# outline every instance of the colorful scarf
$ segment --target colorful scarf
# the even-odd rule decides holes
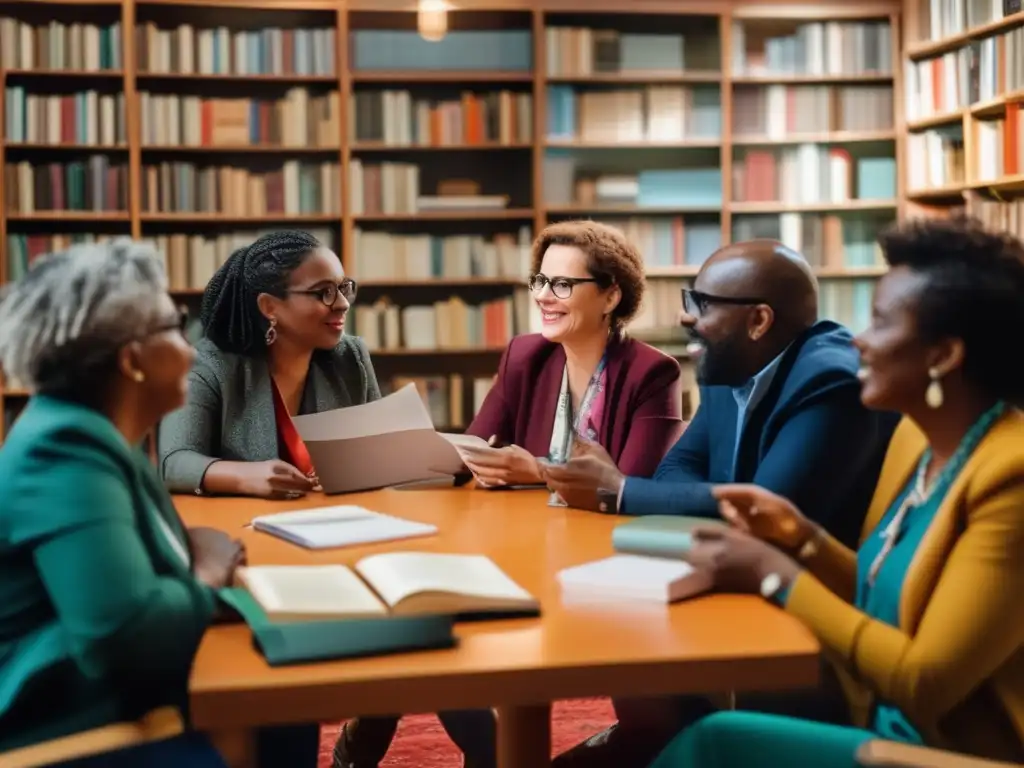
[[[590,380],[580,404],[578,412],[573,413],[571,394],[569,384],[567,367],[563,369],[560,392],[558,397],[548,457],[549,462],[560,464],[565,463],[571,456],[576,436],[589,441],[597,441],[600,435],[604,416],[607,378],[606,369],[606,355],[601,360]],[[552,493],[549,504],[553,506],[566,506],[556,493]]]

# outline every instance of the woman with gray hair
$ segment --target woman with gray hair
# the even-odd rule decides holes
[[[139,444],[164,414],[183,405],[194,352],[181,333],[183,318],[168,294],[161,259],[151,247],[123,239],[104,244],[80,246],[39,259],[21,281],[6,291],[0,304],[0,367],[35,393],[6,438],[0,461],[0,752],[137,717],[158,706],[186,707],[188,673],[200,638],[219,612],[215,591],[228,584],[245,555],[241,543],[211,529],[185,530],[164,487]],[[220,756],[199,734],[189,732],[178,738],[81,761],[76,766],[221,766]],[[263,755],[282,765],[315,765],[318,744],[315,726],[262,734]]]

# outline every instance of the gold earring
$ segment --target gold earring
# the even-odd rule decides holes
[[[931,367],[928,372],[931,380],[926,390],[925,397],[926,404],[933,409],[937,409],[943,406],[944,399],[944,395],[940,379],[940,373],[937,368]]]
[[[145,382],[145,374],[140,370],[134,370],[132,373],[132,377],[135,382],[140,383]]]
[[[269,322],[269,326],[265,334],[265,342],[268,347],[275,342],[277,337],[276,324],[276,319],[271,318]]]

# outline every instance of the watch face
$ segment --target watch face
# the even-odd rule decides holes
[[[778,574],[772,573],[764,577],[761,583],[760,591],[764,598],[769,599],[775,595],[779,590],[781,586],[781,578]]]

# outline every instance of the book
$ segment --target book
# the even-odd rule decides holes
[[[705,592],[712,587],[711,576],[707,571],[697,569],[682,560],[635,555],[620,554],[563,570],[557,574],[563,597],[567,602],[640,601],[671,603]]]
[[[709,519],[683,516],[652,515],[638,518],[618,526],[613,530],[612,539],[613,548],[618,553],[670,558],[678,558],[688,552],[692,544],[692,530],[697,527],[712,527],[725,525],[721,521]]]
[[[346,505],[302,510],[256,517],[251,523],[252,528],[309,549],[325,549],[405,539],[435,534],[438,528],[434,525],[412,521],[371,511],[360,506]]]
[[[452,440],[436,432],[430,416],[414,384],[410,383],[392,394],[365,404],[294,417],[293,421],[309,452],[324,492],[329,494],[363,491],[441,478],[452,478],[466,469]]]
[[[487,556],[413,552],[394,552],[362,558],[353,568],[338,564],[318,566],[250,566],[237,569],[237,583],[249,592],[272,622],[315,621],[443,614],[466,619],[539,614],[539,603],[533,596],[510,578]]]

